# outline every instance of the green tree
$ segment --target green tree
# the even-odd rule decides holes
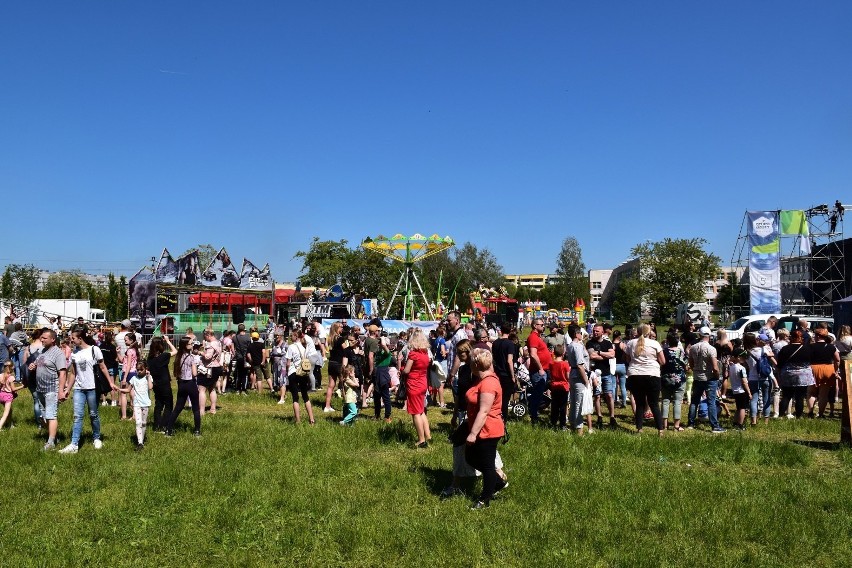
[[[631,255],[640,259],[640,277],[645,297],[651,307],[653,318],[656,323],[666,323],[672,319],[677,305],[684,302],[697,301],[704,297],[704,285],[706,280],[714,277],[719,271],[720,261],[719,257],[704,250],[705,240],[701,238],[685,239],[675,239],[668,238],[657,242],[646,242],[635,246],[631,251]]]
[[[128,300],[128,294],[129,292],[127,278],[123,275],[119,278],[118,291],[118,302],[116,306],[117,312],[114,316],[116,320],[120,320],[126,318],[128,314],[129,305]]]
[[[299,279],[302,286],[310,286],[328,288],[339,282],[343,281],[347,268],[347,263],[351,251],[347,246],[347,240],[333,241],[320,241],[318,237],[314,237],[308,251],[297,251],[293,258],[302,258],[302,269]]]
[[[714,301],[714,307],[721,312],[730,317],[726,319],[739,317],[748,313],[749,309],[749,301],[746,288],[738,283],[734,273],[729,273],[727,277],[727,283],[720,288]]]
[[[37,297],[38,289],[39,270],[31,264],[22,265],[14,264],[9,264],[5,270],[2,279],[0,279],[0,288],[4,299],[9,300],[18,305],[29,306],[33,300]]]
[[[643,287],[638,275],[623,277],[619,280],[613,292],[613,298],[611,306],[612,315],[614,322],[620,324],[635,323],[640,320],[641,312],[641,305],[643,293]]]
[[[561,248],[556,261],[556,280],[552,285],[555,289],[548,292],[555,302],[559,303],[561,307],[573,307],[575,300],[579,298],[583,299],[586,304],[590,306],[590,295],[589,284],[585,265],[582,259],[582,251],[578,241],[573,237],[568,237],[563,240]]]

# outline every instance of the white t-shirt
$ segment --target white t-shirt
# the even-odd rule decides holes
[[[137,375],[130,379],[129,384],[132,390],[133,396],[133,406],[136,408],[145,408],[151,406],[150,394],[149,392],[148,383],[149,375],[139,376]]]
[[[121,331],[114,337],[118,353],[121,359],[123,358],[127,350],[127,346],[125,342],[125,338],[129,331]]]
[[[94,373],[94,366],[104,359],[100,349],[96,346],[91,346],[80,350],[72,354],[71,361],[75,368],[75,374],[74,390],[87,390],[96,388]]]
[[[657,355],[662,352],[662,346],[655,340],[648,338],[644,339],[644,352],[636,353],[636,346],[638,342],[638,338],[629,341],[625,347],[625,351],[629,357],[628,376],[645,376],[660,377],[661,370]]]
[[[310,359],[316,354],[316,350],[312,341],[306,341],[307,345],[303,346],[299,340],[289,345],[287,349],[286,356],[288,363],[288,376],[296,373],[302,359],[303,353],[306,358]]]
[[[729,379],[732,392],[736,394],[744,393],[745,391],[743,383],[747,376],[747,373],[744,367],[738,363],[733,363],[729,365]]]

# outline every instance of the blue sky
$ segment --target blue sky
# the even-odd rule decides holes
[[[667,2],[3,2],[0,8],[0,189],[7,199],[3,227],[7,238],[0,264],[31,262],[43,268],[131,274],[166,247],[176,254],[201,242],[226,247],[234,258],[270,264],[276,281],[295,280],[301,267],[292,254],[308,247],[313,237],[354,242],[376,234],[436,233],[489,248],[508,273],[551,272],[563,238],[577,236],[588,268],[614,267],[637,242],[668,237],[704,237],[727,264],[746,209],[804,208],[849,197],[852,178],[852,80],[849,71],[851,2]]]

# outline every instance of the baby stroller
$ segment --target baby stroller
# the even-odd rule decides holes
[[[529,397],[532,392],[532,384],[527,375],[526,379],[519,377],[520,387],[512,396],[508,404],[508,413],[509,417],[522,418],[529,412]],[[540,412],[547,409],[551,403],[551,397],[548,389],[543,393],[539,408]]]

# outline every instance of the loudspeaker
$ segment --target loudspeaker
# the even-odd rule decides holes
[[[232,306],[232,319],[234,324],[240,324],[245,322],[245,310],[243,306]]]

